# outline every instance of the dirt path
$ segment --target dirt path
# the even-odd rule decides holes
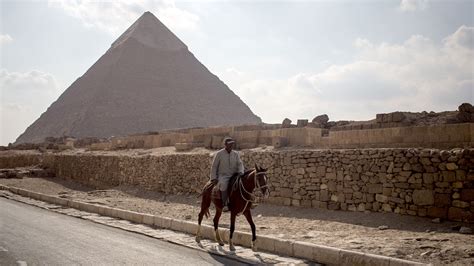
[[[463,224],[451,222],[433,223],[430,219],[408,216],[402,216],[390,213],[371,213],[351,212],[278,206],[266,204],[262,204],[252,211],[257,228],[257,234],[321,244],[340,248],[389,256],[439,265],[443,264],[474,265],[474,235],[466,235],[460,234],[452,228]],[[55,178],[24,178],[22,179],[0,179],[1,184],[18,187],[71,199],[136,211],[186,220],[197,220],[200,199],[193,195],[167,195],[160,193],[140,190],[133,187],[117,187],[105,190],[96,190],[73,182]],[[243,217],[237,217],[237,230],[250,232],[250,228]],[[221,219],[221,226],[228,227],[229,217],[227,213]],[[213,220],[207,219],[203,222],[210,225]],[[389,227],[382,231],[381,226]],[[463,225],[473,228],[474,225]]]

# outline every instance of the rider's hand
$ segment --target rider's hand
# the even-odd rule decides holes
[[[217,184],[218,180],[216,179],[211,179],[210,181],[212,182],[210,183]]]

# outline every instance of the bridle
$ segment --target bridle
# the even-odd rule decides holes
[[[265,171],[261,172],[257,172],[256,168],[248,175],[254,174],[254,189],[250,192],[246,190],[242,180],[244,178],[239,178],[239,189],[241,198],[246,201],[246,203],[243,209],[239,214],[243,213],[246,209],[249,203],[253,203],[255,202],[254,198],[258,198],[255,194],[255,190],[260,190],[263,188],[268,188],[263,196],[264,197],[268,197],[269,195],[268,185],[267,180],[266,172]],[[260,182],[257,181],[258,176],[261,176],[262,174],[265,182],[265,185],[260,185]],[[250,199],[245,198],[243,194],[243,192],[247,193],[250,197]]]

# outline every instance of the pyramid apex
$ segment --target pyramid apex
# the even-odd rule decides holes
[[[176,50],[187,49],[187,46],[163,24],[154,14],[149,11],[146,11],[111,45],[112,50],[128,40],[133,39],[149,47],[150,47],[162,50]]]

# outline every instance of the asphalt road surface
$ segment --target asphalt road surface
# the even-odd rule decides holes
[[[136,265],[238,265],[242,263],[224,257],[176,245],[156,239],[110,227],[98,224],[85,220],[56,213],[0,197],[0,265]]]

